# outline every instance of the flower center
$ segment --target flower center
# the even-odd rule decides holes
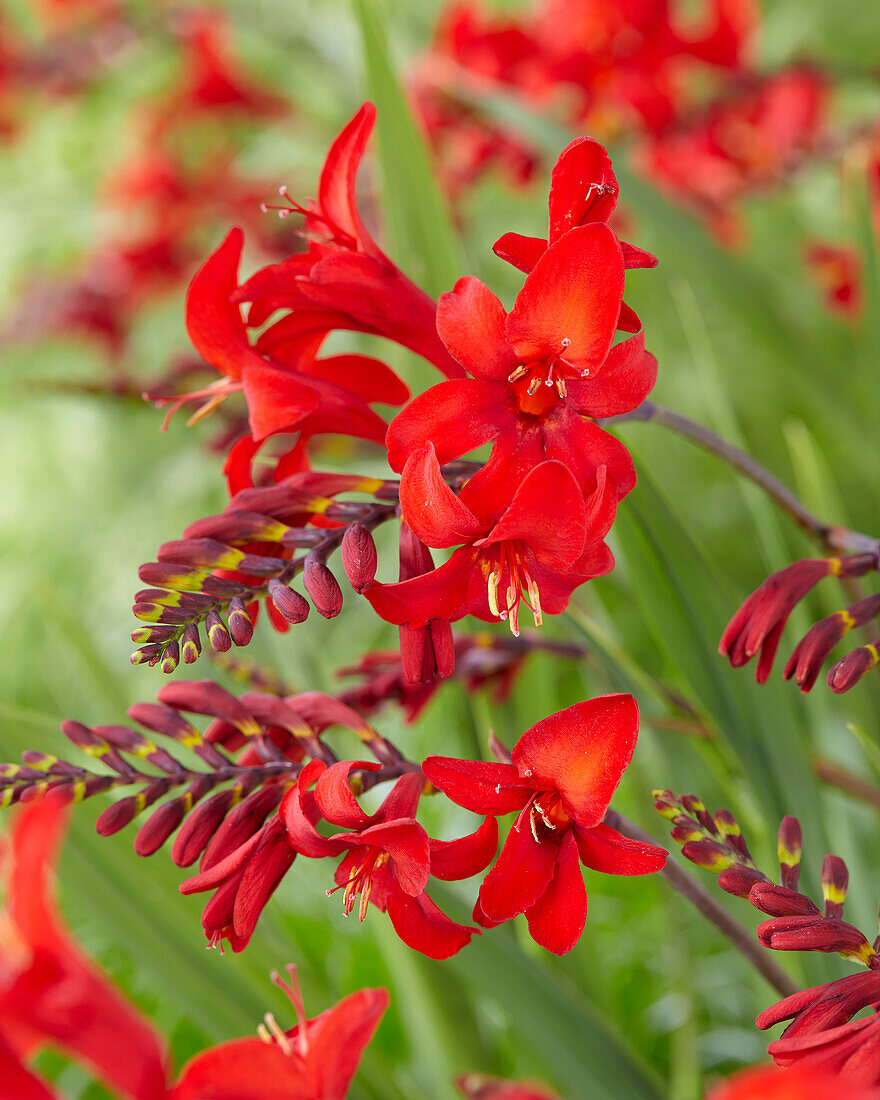
[[[519,636],[518,613],[520,600],[524,600],[532,612],[536,628],[542,625],[542,612],[538,587],[531,575],[524,555],[525,547],[519,540],[500,542],[497,547],[497,556],[495,567],[490,571],[488,579],[488,602],[491,613],[503,621],[508,621],[512,632],[515,636]],[[502,601],[499,596],[506,579],[506,589]]]
[[[357,251],[357,241],[351,234],[344,230],[331,219],[317,208],[310,209],[298,203],[289,196],[286,186],[281,186],[278,193],[288,205],[284,206],[261,203],[261,209],[263,213],[267,213],[271,210],[277,212],[279,218],[283,220],[293,213],[301,214],[315,222],[323,223],[327,230],[326,234],[320,234],[312,230],[302,234],[308,238],[322,244],[334,244],[353,251]]]
[[[587,378],[590,370],[578,368],[563,356],[571,342],[569,338],[563,338],[560,343],[559,352],[544,359],[520,364],[508,376],[508,381],[512,384],[528,377],[525,389],[525,397],[535,397],[542,385],[550,389],[555,389],[560,400],[564,400],[567,394],[566,377]]]
[[[547,832],[561,834],[570,823],[570,819],[562,806],[560,796],[554,791],[543,791],[536,794],[533,798],[530,809],[529,818],[531,831],[536,843],[548,839]]]
[[[375,870],[388,861],[388,854],[377,847],[369,847],[347,881],[326,892],[328,896],[340,889],[344,890],[343,899],[345,916],[351,915],[356,900],[360,894],[359,913],[359,922],[365,919],[373,885],[372,877]]]

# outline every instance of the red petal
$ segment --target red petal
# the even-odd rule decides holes
[[[547,461],[534,468],[517,488],[509,507],[486,538],[475,545],[491,545],[510,540],[520,540],[526,543],[540,560],[551,566],[570,566],[583,552],[586,535],[584,501],[581,492],[570,471],[561,462]],[[560,515],[565,517],[565,523],[558,522]],[[552,509],[548,510],[548,502],[552,502]]]
[[[616,327],[622,331],[634,333],[638,332],[641,328],[641,322],[637,314],[625,303],[621,301],[619,314]]]
[[[404,943],[432,959],[441,960],[451,957],[469,943],[472,935],[479,930],[466,926],[459,925],[441,911],[425,892],[414,897],[392,887],[389,891],[387,901],[387,912],[395,931]]]
[[[186,299],[186,324],[188,333],[195,348],[204,359],[223,374],[234,379],[239,379],[245,366],[265,363],[262,357],[251,348],[238,306],[230,302],[230,295],[236,290],[239,263],[244,241],[242,229],[234,228],[196,274],[189,287]]]
[[[346,847],[334,838],[326,838],[317,832],[315,824],[304,803],[305,784],[301,781],[304,770],[297,785],[286,793],[282,801],[279,812],[287,830],[291,846],[299,853],[310,858],[338,855]]]
[[[517,358],[505,334],[506,311],[497,297],[478,279],[468,276],[458,280],[452,292],[443,293],[439,298],[437,310],[437,331],[451,356],[470,373],[486,380],[502,381],[517,367]]]
[[[349,830],[357,830],[375,820],[375,815],[367,815],[356,800],[349,783],[349,773],[355,769],[374,771],[379,770],[381,764],[365,761],[342,761],[332,765],[323,772],[318,779],[315,790],[315,798],[322,816],[328,821]]]
[[[396,781],[384,799],[376,815],[379,820],[387,821],[415,817],[418,804],[424,785],[424,775],[419,771],[406,774]]]
[[[537,723],[523,734],[512,751],[512,763],[537,788],[553,788],[559,792],[570,815],[584,828],[592,828],[601,822],[614,791],[631,759],[638,737],[638,707],[632,695],[610,694],[576,704]]]
[[[245,868],[236,893],[233,915],[233,930],[245,947],[253,933],[263,909],[294,861],[296,853],[290,843],[283,822],[277,816],[264,831],[260,845]]]
[[[2,1080],[2,1094],[10,1100],[59,1100],[58,1094],[50,1091],[46,1084],[24,1067],[15,1051],[0,1036],[0,1080]]]
[[[383,361],[364,355],[350,354],[317,359],[300,369],[308,375],[324,379],[354,394],[366,403],[379,403],[393,405],[401,405],[409,399],[410,390]]]
[[[220,885],[243,867],[260,844],[260,832],[256,832],[230,853],[204,871],[183,881],[178,888],[181,893],[187,895],[208,890]]]
[[[498,847],[498,831],[497,822],[494,817],[487,817],[481,826],[473,833],[461,838],[450,841],[430,840],[431,875],[442,880],[451,881],[469,878],[483,871],[496,855]]]
[[[579,863],[577,847],[572,831],[568,831],[559,848],[552,881],[547,889],[533,906],[526,911],[530,934],[535,941],[549,951],[558,955],[565,954],[575,946],[584,929],[587,913],[587,896]]]
[[[624,445],[596,424],[572,410],[564,409],[546,421],[544,426],[547,458],[561,462],[567,466],[583,489],[587,491],[596,481],[598,467],[605,466],[610,480],[620,500],[635,487],[636,477],[632,457]]]
[[[339,839],[352,846],[379,848],[389,855],[395,866],[395,871],[400,887],[408,894],[416,896],[424,890],[428,880],[430,868],[430,858],[427,833],[412,818],[374,824],[355,833],[340,835]]]
[[[568,382],[567,402],[571,407],[588,416],[598,418],[626,413],[638,407],[647,397],[656,383],[657,359],[645,349],[645,338],[643,332],[612,347],[603,366],[589,379],[574,379]]]
[[[429,781],[457,804],[476,813],[495,815],[502,815],[522,809],[535,789],[522,778],[514,766],[505,764],[466,760],[430,755],[423,761],[422,770]]]
[[[636,246],[620,241],[625,269],[653,268],[658,265],[658,259],[650,253]]]
[[[552,171],[549,198],[549,238],[551,245],[572,228],[594,222],[606,222],[615,209],[619,189],[610,160],[604,147],[590,137],[578,137],[562,151]]]
[[[479,901],[482,910],[491,921],[500,921],[510,919],[532,907],[549,886],[553,877],[558,847],[554,842],[537,842],[531,832],[529,816],[531,806],[526,806],[520,813],[510,831],[496,863],[484,880],[479,893]]]
[[[483,531],[481,524],[444,480],[433,444],[429,442],[421,449],[411,455],[406,464],[400,481],[400,500],[403,513],[411,528],[420,539],[431,547],[446,548],[468,542]]]
[[[448,561],[441,566],[426,573],[396,584],[373,583],[364,593],[378,615],[387,622],[398,625],[420,626],[433,619],[454,620],[461,617],[467,598],[473,572],[478,566],[478,554],[469,547],[463,547],[453,553]]]
[[[505,399],[509,385],[467,379],[442,382],[414,398],[390,423],[387,435],[388,463],[398,473],[413,453],[429,441],[433,443],[441,465],[458,458],[493,438],[497,431],[498,411]]]
[[[548,247],[547,239],[524,236],[513,232],[509,232],[502,235],[493,246],[493,250],[497,256],[526,273],[530,272]]]
[[[307,1033],[309,1045],[307,1062],[311,1091],[308,1096],[328,1100],[345,1100],[365,1049],[371,1040],[389,1003],[388,993],[384,988],[360,990],[344,998],[334,1007],[310,1022]]]
[[[585,866],[601,872],[611,874],[634,875],[650,874],[662,870],[666,863],[667,852],[661,848],[625,837],[616,830],[603,823],[589,829],[574,828],[580,857]]]
[[[607,356],[617,326],[623,292],[624,270],[619,243],[611,230],[600,222],[572,229],[547,249],[528,277],[507,320],[507,336],[521,361],[546,360],[561,355],[577,369],[595,370]]]
[[[258,442],[273,433],[291,429],[318,407],[320,398],[316,389],[309,385],[305,376],[295,376],[290,371],[274,368],[260,358],[259,364],[249,365],[242,378],[244,391],[248,406],[250,428],[254,439]]]
[[[173,1092],[173,1100],[204,1100],[209,1097],[213,1100],[314,1100],[315,1094],[304,1073],[301,1061],[288,1056],[276,1045],[254,1038],[234,1040],[212,1047],[196,1056],[185,1065]]]
[[[365,102],[336,138],[329,151],[321,174],[318,190],[318,204],[322,213],[326,214],[336,225],[356,240],[364,252],[384,259],[383,254],[367,232],[358,211],[356,193],[356,180],[367,142],[375,124],[376,108],[371,102]]]

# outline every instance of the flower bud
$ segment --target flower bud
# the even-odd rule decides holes
[[[845,863],[840,857],[829,854],[825,856],[822,866],[821,877],[823,896],[825,903],[825,916],[836,918],[841,917],[848,884],[849,873]]]
[[[172,861],[179,867],[189,866],[200,856],[239,796],[239,792],[234,787],[219,792],[194,809],[186,818],[175,837],[171,852]]]
[[[182,638],[181,652],[184,663],[191,664],[195,662],[201,653],[201,641],[197,624],[191,622],[185,629]]]
[[[341,547],[341,558],[344,570],[352,588],[360,594],[373,582],[377,568],[377,552],[373,536],[367,527],[360,523],[354,523],[348,527],[343,537]]]
[[[303,583],[317,611],[325,618],[332,618],[339,614],[342,606],[343,598],[341,589],[335,577],[326,565],[320,560],[310,555],[306,557],[303,573]]]
[[[134,848],[137,855],[144,857],[154,854],[179,826],[186,812],[186,806],[184,798],[176,798],[157,808],[143,824],[135,837]]]
[[[209,643],[215,652],[227,652],[233,644],[228,631],[219,614],[216,610],[211,610],[205,618],[205,628]]]
[[[801,827],[798,819],[787,814],[781,822],[778,835],[778,857],[780,865],[782,885],[793,891],[797,889],[802,848],[802,836]]]
[[[95,826],[99,835],[106,837],[114,834],[129,824],[140,811],[142,807],[136,796],[128,796],[107,807],[99,816],[96,821]]]
[[[778,917],[793,916],[820,915],[820,911],[809,898],[795,890],[766,881],[760,881],[754,885],[748,895],[748,899],[754,907],[769,915]]]
[[[252,640],[254,627],[246,605],[240,597],[235,597],[229,602],[228,613],[228,630],[233,642],[238,646],[246,646]]]
[[[310,606],[307,600],[292,588],[273,578],[268,585],[268,591],[274,606],[287,621],[294,624],[302,623],[309,616]]]
[[[179,643],[174,639],[167,646],[162,657],[161,668],[163,673],[170,674],[175,670],[179,663],[180,655]]]
[[[765,876],[755,868],[736,863],[722,871],[718,876],[717,880],[719,887],[729,894],[742,898],[750,898],[750,892],[756,884],[762,884],[765,880]]]
[[[859,647],[848,654],[833,666],[829,672],[826,681],[831,690],[838,694],[846,692],[857,683],[872,669],[880,662],[880,637],[872,643]]]

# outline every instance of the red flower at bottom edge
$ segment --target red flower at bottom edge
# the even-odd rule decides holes
[[[588,900],[578,862],[605,873],[636,875],[656,872],[665,865],[666,851],[629,839],[602,822],[612,796],[633,754],[638,732],[638,708],[633,697],[620,694],[585,701],[542,720],[523,734],[512,751],[510,765],[428,756],[422,768],[429,780],[458,804],[475,812],[494,815],[520,811],[501,852],[481,888],[473,918],[488,928],[525,912],[533,939],[548,950],[561,955],[574,948],[585,926]]]

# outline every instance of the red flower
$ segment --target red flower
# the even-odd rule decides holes
[[[303,1003],[293,967],[288,967],[292,983],[286,984],[275,973],[272,978],[291,998],[299,1023],[288,1031],[283,1031],[270,1013],[260,1029],[260,1038],[246,1038],[220,1044],[194,1057],[183,1069],[173,1092],[173,1100],[288,1100],[345,1100],[365,1048],[371,1040],[389,1002],[386,989],[362,989],[342,999],[338,1004],[311,1020],[305,1018]]]
[[[828,1096],[845,1095],[848,1100],[880,1100],[880,1092],[874,1088],[858,1085],[850,1079],[843,1081],[835,1074],[811,1065],[783,1071],[771,1066],[752,1067],[736,1074],[714,1087],[706,1096],[706,1100],[827,1100]]]
[[[591,869],[618,874],[645,874],[661,870],[667,854],[660,848],[633,841],[602,822],[609,802],[633,754],[638,734],[638,710],[635,700],[629,695],[610,695],[577,704],[541,721],[524,733],[512,750],[510,764],[476,762],[429,755],[422,767],[427,778],[459,805],[478,813],[497,815],[519,811],[496,864],[483,881],[474,915],[477,922],[490,927],[525,912],[532,937],[548,950],[561,955],[574,948],[584,928],[588,903],[578,860]]]
[[[589,579],[608,573],[613,567],[613,556],[602,540],[613,522],[616,506],[614,494],[607,490],[603,470],[599,470],[599,483],[585,508],[580,490],[568,470],[559,462],[541,462],[523,480],[498,520],[487,519],[478,499],[469,494],[474,511],[445,483],[431,442],[408,460],[401,483],[400,499],[405,518],[418,536],[434,547],[448,547],[465,542],[443,565],[414,579],[394,584],[375,583],[364,593],[378,614],[389,622],[417,627],[434,617],[455,620],[469,613],[488,621],[498,618],[509,621],[512,632],[517,634],[519,601],[524,598],[540,626],[543,610],[555,615],[564,609],[572,590]],[[565,523],[557,522],[557,516],[565,516]]]
[[[320,177],[317,200],[304,207],[282,193],[289,205],[280,209],[281,214],[303,213],[309,251],[258,271],[233,296],[234,302],[250,302],[248,324],[261,327],[277,309],[290,311],[259,336],[256,349],[286,363],[314,338],[336,328],[382,335],[418,353],[451,378],[462,374],[436,336],[434,301],[405,276],[380,249],[366,229],[357,204],[356,177],[376,115],[375,106],[365,103],[332,144]]]
[[[44,1100],[52,1094],[21,1064],[38,1048],[49,1043],[89,1066],[110,1089],[134,1100],[159,1100],[166,1096],[165,1053],[153,1030],[74,941],[56,913],[53,887],[55,858],[66,825],[66,813],[49,799],[25,807],[14,823],[9,858],[9,892],[2,920],[4,929],[0,951],[0,1064],[2,1071],[0,1093],[26,1100]]]
[[[529,237],[509,232],[498,239],[493,247],[496,254],[524,272],[530,272],[548,247],[573,228],[593,223],[607,223],[616,209],[619,187],[610,160],[604,147],[592,138],[584,136],[573,140],[561,153],[552,171],[549,195],[549,239]],[[625,268],[655,267],[658,259],[641,249],[620,241]],[[628,331],[637,331],[640,326],[639,318],[622,303],[618,326]]]
[[[494,494],[493,508],[500,512],[509,501],[509,487],[546,458],[564,462],[586,493],[596,486],[596,469],[604,465],[621,498],[635,486],[635,476],[628,450],[589,420],[631,410],[645,399],[656,379],[656,359],[646,352],[641,334],[612,348],[623,288],[624,270],[620,244],[604,224],[589,224],[568,231],[545,251],[526,280],[510,315],[483,282],[471,277],[459,280],[454,290],[440,297],[436,327],[448,349],[474,378],[444,382],[418,396],[392,421],[387,438],[390,465],[400,471],[409,457],[431,439],[442,465],[492,440],[494,445],[490,461],[472,480],[466,492],[477,495]]]
[[[234,228],[193,279],[187,297],[187,328],[197,352],[225,376],[202,391],[176,398],[169,416],[184,402],[198,398],[208,399],[191,421],[206,415],[231,393],[243,390],[248,404],[250,427],[255,443],[276,432],[298,430],[303,437],[329,432],[348,434],[383,443],[387,424],[369,408],[367,402],[399,404],[406,400],[410,391],[384,363],[366,356],[346,355],[320,360],[314,357],[326,331],[320,332],[311,349],[302,350],[289,366],[283,357],[271,362],[251,346],[238,306],[230,300],[238,281],[238,267],[244,241],[242,231]]]
[[[315,759],[302,772],[297,784],[285,798],[280,811],[294,849],[310,859],[347,853],[335,872],[336,889],[343,889],[345,914],[351,913],[359,896],[359,920],[365,919],[369,903],[387,913],[398,935],[407,945],[435,959],[449,958],[468,943],[476,929],[456,924],[438,909],[425,892],[430,874],[445,879],[467,878],[485,867],[497,850],[497,831],[484,826],[472,836],[449,842],[431,841],[414,816],[424,780],[421,773],[409,773],[398,779],[376,813],[368,816],[357,803],[348,781],[351,770],[376,771],[379,764],[347,760],[328,767]],[[349,831],[325,838],[314,828],[320,817]]]
[[[864,293],[862,270],[862,259],[858,251],[851,247],[820,242],[814,242],[807,248],[806,259],[810,272],[823,294],[827,308],[849,319],[855,318],[861,311]]]

